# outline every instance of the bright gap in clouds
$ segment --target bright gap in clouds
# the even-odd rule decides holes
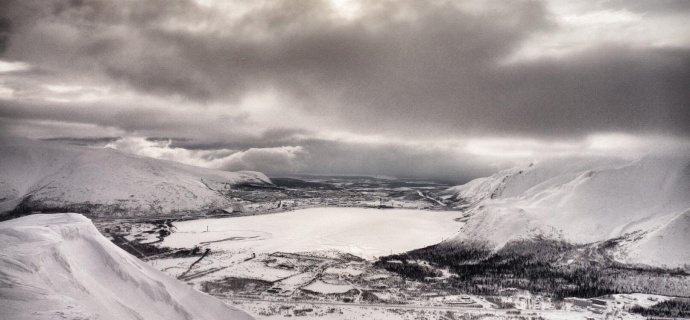
[[[611,45],[633,48],[690,48],[690,41],[685,24],[680,22],[690,20],[690,13],[683,11],[659,15],[652,12],[636,11],[622,7],[614,7],[604,2],[591,1],[547,0],[550,20],[553,24],[553,28],[532,34],[521,44],[519,48],[502,62],[509,64],[526,61],[531,61],[547,58],[565,58],[600,46]]]
[[[351,20],[355,19],[358,15],[360,10],[359,5],[356,1],[350,0],[330,0],[332,6],[339,16],[347,20]]]
[[[636,135],[612,132],[613,133],[596,133],[579,140],[550,141],[525,138],[479,138],[469,139],[464,149],[467,153],[477,156],[490,158],[532,160],[537,161],[541,159],[564,157],[641,157],[651,154],[658,154],[671,153],[676,150],[690,148],[690,143],[682,139],[658,135]]]
[[[172,147],[172,140],[156,140],[139,137],[127,137],[107,144],[105,148],[116,149],[126,153],[183,163],[195,166],[232,171],[239,171],[246,170],[268,172],[275,172],[279,170],[288,172],[297,170],[300,164],[295,160],[303,150],[300,146],[286,146],[267,148],[252,148],[245,150],[235,150],[226,148],[206,150],[192,150],[179,147]]]
[[[0,73],[6,73],[22,71],[30,70],[31,69],[31,65],[27,63],[18,61],[6,61],[0,60]]]

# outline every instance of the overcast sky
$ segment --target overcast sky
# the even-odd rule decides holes
[[[403,1],[343,0],[281,0],[271,1],[179,0],[0,0],[0,134],[112,147],[127,152],[227,170],[258,170],[273,174],[298,173],[377,174],[461,181],[488,174],[500,168],[556,156],[636,155],[658,149],[671,150],[687,145],[690,133],[690,1],[685,0]]]

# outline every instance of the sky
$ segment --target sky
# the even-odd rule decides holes
[[[0,134],[100,147],[223,170],[259,170],[275,176],[289,174],[378,174],[462,182],[508,167],[555,157],[637,156],[656,151],[667,152],[689,146],[690,135],[690,0],[492,0],[425,1],[413,0],[281,0],[269,1],[175,0],[0,0]]]

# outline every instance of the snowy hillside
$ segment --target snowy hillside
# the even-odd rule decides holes
[[[88,213],[96,215],[147,214],[165,214],[177,211],[195,211],[219,207],[228,207],[233,203],[225,193],[230,186],[238,184],[271,185],[270,181],[265,175],[255,172],[227,172],[195,167],[178,163],[124,154],[112,149],[90,148],[27,140],[0,140],[0,213],[9,211],[20,205],[26,212],[37,211],[63,212],[67,211]]]
[[[447,191],[466,208],[466,223],[457,239],[476,239],[487,240],[499,246],[511,240],[532,237],[540,235],[576,243],[590,243],[625,236],[629,239],[622,244],[617,258],[629,262],[645,263],[653,265],[682,266],[690,261],[690,167],[690,156],[677,154],[634,159],[610,159],[566,161],[551,161],[503,171],[486,178],[477,179],[462,186],[452,188]]]
[[[0,223],[0,308],[3,319],[169,319],[252,319],[248,315],[190,287],[186,284],[170,277],[133,257],[117,247],[101,235],[87,218],[77,214],[37,214]]]

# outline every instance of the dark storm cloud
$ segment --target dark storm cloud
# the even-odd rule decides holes
[[[235,101],[250,92],[272,87],[299,102],[298,107],[315,114],[337,114],[346,126],[369,133],[394,132],[411,135],[428,133],[477,134],[577,135],[599,130],[654,131],[688,135],[688,94],[681,84],[690,81],[690,51],[678,49],[650,49],[621,46],[596,48],[566,59],[543,59],[521,64],[500,64],[529,34],[556,29],[543,4],[533,1],[501,2],[497,9],[478,14],[461,11],[451,2],[386,1],[364,3],[363,15],[350,23],[327,18],[333,9],[324,1],[278,1],[256,7],[240,18],[225,23],[219,13],[189,1],[157,0],[153,1],[11,1],[4,4],[14,27],[6,56],[86,72],[101,72],[136,89],[159,95],[180,95],[199,101]],[[134,112],[130,118],[123,113],[118,118],[120,128],[141,127],[142,118]],[[194,31],[188,29],[201,22],[220,25],[210,31]],[[666,7],[683,7],[684,2],[670,1]]]
[[[348,110],[366,98],[366,109],[381,103],[384,110],[392,104],[411,99],[406,105],[430,99],[439,100],[450,98],[443,92],[448,77],[478,75],[496,59],[506,54],[529,32],[547,27],[542,6],[534,2],[504,3],[505,8],[488,16],[471,15],[458,10],[451,3],[403,2],[379,2],[364,9],[365,15],[352,23],[341,23],[328,18],[331,9],[325,1],[278,1],[254,8],[252,12],[229,24],[226,32],[185,32],[185,23],[221,20],[214,12],[198,7],[187,1],[119,2],[97,1],[18,1],[7,4],[10,19],[17,25],[7,57],[44,63],[85,72],[101,71],[138,89],[161,94],[180,94],[202,101],[239,98],[248,91],[274,86],[301,101],[308,109],[327,109],[326,103],[341,111]],[[182,29],[176,29],[170,18],[181,17]],[[420,88],[425,92],[413,92],[414,96],[405,93],[411,88]],[[415,16],[398,19],[407,12]],[[380,86],[392,81],[388,88]],[[440,102],[431,101],[432,108]],[[450,68],[456,72],[442,72]]]
[[[220,117],[210,114],[199,113],[194,110],[183,110],[171,111],[159,106],[150,106],[133,102],[123,105],[110,102],[91,102],[69,103],[42,101],[9,101],[0,99],[0,119],[16,122],[35,120],[61,122],[66,125],[91,124],[101,127],[119,129],[124,132],[153,136],[162,135],[179,139],[187,137],[199,140],[209,136],[231,142],[239,142],[252,141],[254,134],[233,129],[244,121],[242,117],[234,118],[226,116]]]
[[[659,130],[666,133],[689,134],[690,128],[682,123],[690,119],[690,95],[682,84],[690,80],[690,51],[677,49],[638,49],[626,46],[604,46],[566,61],[539,61],[506,68],[490,89],[493,94],[484,96],[474,104],[496,112],[494,117],[477,116],[478,121],[487,120],[486,125],[504,129],[507,133],[524,130],[521,126],[529,123],[535,126],[532,131],[540,134],[563,135],[601,131],[621,131],[644,132]]]
[[[91,125],[118,129],[97,134],[164,138],[121,142],[124,148],[162,152],[171,160],[182,159],[196,164],[228,158],[224,169],[251,168],[274,172],[282,165],[315,173],[418,175],[462,180],[486,173],[490,168],[483,158],[463,158],[467,154],[436,146],[424,146],[422,140],[482,137],[532,137],[540,141],[570,141],[602,132],[690,135],[690,115],[690,50],[686,47],[624,41],[625,34],[616,41],[597,38],[562,55],[512,58],[536,36],[557,34],[567,28],[546,1],[361,1],[353,17],[336,11],[328,1],[303,0],[212,2],[207,7],[188,0],[20,0],[0,0],[0,60],[29,62],[31,70],[0,73],[0,124],[36,121]],[[608,1],[588,6],[596,9],[594,18],[606,20],[611,10],[632,11],[641,17],[687,14],[687,1]],[[274,93],[278,102],[255,113],[246,98],[266,92]],[[346,136],[387,136],[388,141],[372,143],[323,138],[336,130]],[[38,88],[45,84],[99,86],[113,89],[109,94],[88,87],[72,92]],[[86,102],[68,99],[86,95],[89,91],[108,98]],[[310,121],[292,125],[295,114]],[[407,145],[400,140],[418,141]]]
[[[316,174],[365,174],[369,175],[380,174],[402,177],[427,178],[450,181],[458,183],[489,174],[495,169],[483,160],[472,159],[465,154],[449,155],[449,150],[443,147],[431,145],[409,145],[397,143],[382,143],[372,144],[313,139],[302,139],[286,137],[270,140],[258,139],[252,143],[234,143],[198,144],[182,141],[173,141],[168,147],[173,148],[183,148],[189,150],[237,150],[243,152],[253,149],[269,149],[280,148],[284,146],[298,146],[301,151],[296,156],[295,162],[300,164],[292,171]],[[258,168],[253,168],[268,173],[279,174],[290,173],[289,167],[263,165]],[[233,162],[219,167],[228,170],[246,170],[246,167],[238,167],[237,163]]]
[[[645,0],[610,0],[602,3],[604,6],[616,9],[626,9],[631,11],[649,14],[678,14],[690,12],[690,1],[684,0],[657,0],[653,1]]]
[[[58,137],[54,138],[41,139],[47,141],[51,141],[69,144],[83,146],[103,146],[110,143],[117,141],[121,137],[104,137],[86,138],[64,137]]]
[[[686,135],[690,130],[682,121],[689,118],[687,91],[680,84],[690,81],[690,51],[678,49],[650,49],[621,46],[595,48],[567,59],[542,59],[528,63],[509,65],[500,64],[529,34],[556,29],[542,3],[531,1],[501,2],[499,9],[477,14],[457,10],[452,2],[424,2],[412,1],[364,3],[363,15],[354,21],[345,23],[328,18],[331,9],[325,1],[278,1],[255,7],[243,17],[224,24],[218,12],[183,1],[158,0],[141,2],[77,1],[23,1],[10,3],[10,19],[24,18],[18,23],[6,56],[50,63],[84,72],[102,72],[137,89],[160,95],[181,95],[199,101],[235,101],[251,91],[273,88],[299,102],[299,107],[315,114],[336,114],[349,127],[371,133],[394,132],[411,135],[427,133],[560,135],[583,134],[598,130],[659,131]],[[191,32],[187,27],[202,22],[220,24],[219,30]],[[138,116],[120,118],[122,127],[137,127]],[[683,7],[686,2],[669,1],[665,8]],[[628,6],[640,8],[642,2]]]
[[[0,17],[0,54],[2,54],[6,49],[8,45],[9,36],[11,31],[11,25],[9,20],[5,18]]]
[[[302,161],[309,170],[305,172],[320,174],[344,174],[355,175],[362,174],[371,175],[380,174],[406,178],[428,178],[455,183],[464,183],[475,178],[490,175],[496,168],[490,166],[485,162],[476,158],[471,158],[461,154],[451,154],[448,149],[431,145],[427,146],[412,146],[401,144],[376,144],[350,143],[314,140],[303,142],[304,156]]]

